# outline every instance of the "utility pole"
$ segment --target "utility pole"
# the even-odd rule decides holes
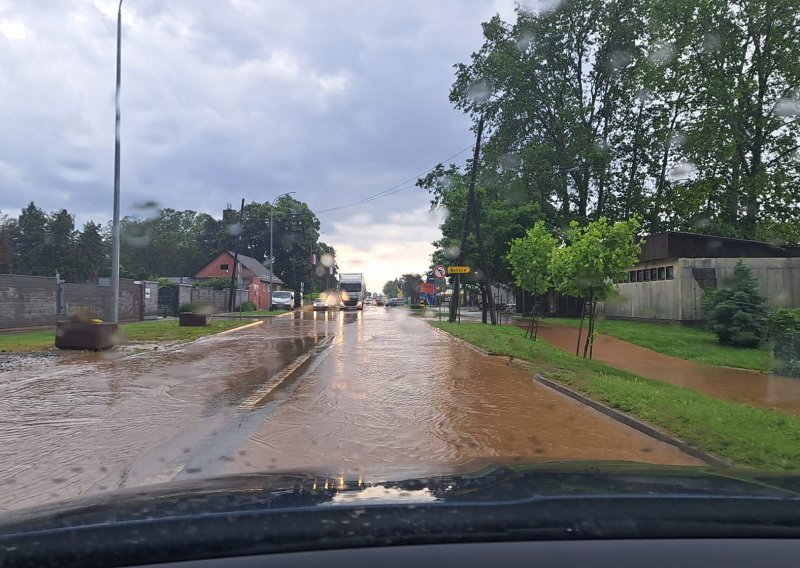
[[[462,227],[462,232],[459,253],[456,265],[462,265],[464,261],[466,243],[469,231],[469,222],[472,206],[474,202],[474,193],[480,154],[480,150],[484,121],[482,114],[478,123],[477,132],[470,177],[468,197]],[[457,310],[460,300],[460,275],[456,275],[449,308],[449,313],[448,322],[456,322]]]
[[[112,260],[110,290],[111,296],[111,322],[118,323],[119,299],[120,246],[120,113],[121,65],[121,12],[122,0],[119,3],[117,30],[116,73],[115,108],[115,147],[113,215],[112,228]]]
[[[476,236],[478,241],[481,265],[483,276],[485,281],[484,285],[487,290],[488,301],[492,325],[497,325],[497,316],[495,309],[494,297],[492,293],[487,266],[485,254],[485,248],[483,243],[480,222],[480,208],[474,192],[474,184],[473,182],[469,196],[471,203],[471,207],[475,224]]]
[[[234,256],[233,268],[231,277],[229,298],[228,303],[228,311],[229,313],[233,311],[234,304],[235,282],[238,264],[238,256],[241,238],[243,218],[243,210],[245,202],[245,198],[242,198],[238,224],[238,231]]]

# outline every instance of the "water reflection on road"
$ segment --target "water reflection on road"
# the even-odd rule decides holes
[[[532,382],[531,373],[481,355],[434,331],[402,310],[374,308],[361,313],[327,312],[297,314],[266,320],[262,325],[164,350],[117,358],[93,354],[0,374],[0,510],[130,486],[230,472],[312,468],[370,477],[392,478],[457,470],[478,458],[504,462],[576,459],[608,459],[681,464],[698,463],[671,446],[661,444]],[[327,336],[334,341],[302,374],[268,404],[244,409],[242,403],[301,354],[317,346]]]
[[[328,473],[377,479],[451,472],[480,460],[508,463],[571,460],[626,460],[656,463],[698,463],[670,446],[660,444],[532,381],[532,372],[511,366],[503,359],[487,357],[435,331],[403,310],[367,311],[354,326],[346,326],[327,360],[305,379],[286,403],[267,417],[226,466],[227,473],[281,469],[311,469]]]

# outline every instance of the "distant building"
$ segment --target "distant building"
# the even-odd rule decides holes
[[[603,308],[605,316],[611,318],[682,322],[701,321],[703,317],[701,304],[704,291],[710,288],[724,287],[732,277],[735,266],[740,258],[750,267],[769,308],[800,307],[800,247],[784,247],[756,241],[677,232],[657,233],[647,237],[637,265],[631,268],[624,281],[617,284],[618,294],[605,302]]]
[[[237,259],[238,263],[237,272],[237,282],[241,276],[242,286],[248,290],[248,300],[256,305],[258,309],[268,309],[270,304],[269,293],[270,270],[254,258],[245,255],[239,254]],[[228,250],[223,250],[194,275],[194,279],[199,280],[215,278],[230,278],[234,267],[234,253]],[[285,284],[279,277],[273,276],[273,289],[277,291],[283,289]]]

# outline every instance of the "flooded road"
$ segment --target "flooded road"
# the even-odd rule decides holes
[[[721,398],[750,405],[783,410],[800,415],[800,380],[749,370],[700,364],[675,357],[668,356],[609,336],[597,334],[594,341],[593,360],[645,377],[700,391]],[[578,328],[541,323],[538,336],[563,350],[574,354],[578,335]],[[523,328],[527,323],[516,322]]]
[[[481,459],[505,463],[570,460],[628,460],[662,464],[698,464],[696,460],[531,381],[531,373],[469,349],[402,311],[374,308],[361,313],[306,313],[267,320],[261,324],[176,347],[121,357],[90,353],[0,375],[0,510],[132,486],[233,472],[303,469],[380,479],[458,471]],[[286,382],[263,398],[262,389],[303,354],[309,357]]]

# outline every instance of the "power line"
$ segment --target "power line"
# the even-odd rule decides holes
[[[434,166],[417,175],[378,193],[371,195],[350,203],[321,210],[315,211],[316,214],[331,212],[359,205],[382,198],[416,187],[413,185],[408,186],[409,183],[414,182],[421,177],[435,170],[437,166]],[[472,148],[472,144],[453,155],[439,162],[443,164],[457,157]]]

